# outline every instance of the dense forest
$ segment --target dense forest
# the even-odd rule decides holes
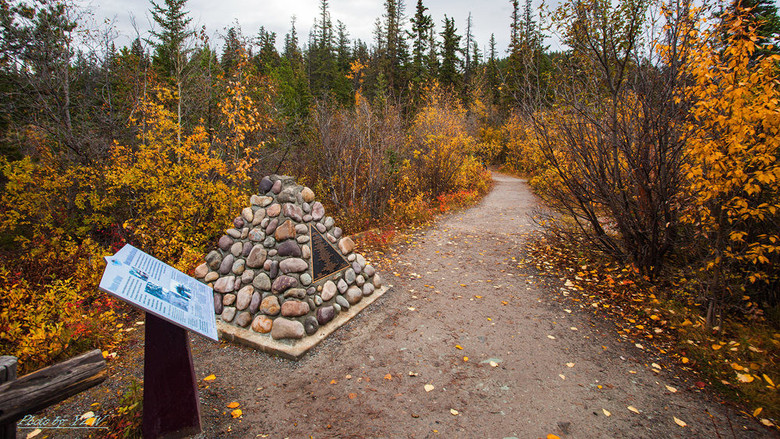
[[[349,233],[387,225],[402,227],[425,222],[437,212],[472,203],[490,188],[489,165],[528,177],[534,189],[558,214],[543,220],[549,231],[631,266],[650,282],[673,275],[686,281],[670,293],[695,296],[708,325],[716,327],[726,314],[777,322],[780,285],[780,125],[777,41],[780,24],[774,3],[764,0],[708,5],[685,0],[565,0],[542,21],[529,1],[511,0],[510,45],[506,50],[474,39],[472,20],[460,24],[448,17],[436,24],[422,0],[408,6],[401,0],[385,0],[383,16],[376,19],[373,41],[352,40],[346,26],[331,15],[328,0],[321,0],[318,18],[309,35],[300,35],[294,18],[284,38],[262,28],[246,33],[236,22],[219,42],[210,40],[205,29],[193,29],[185,0],[152,1],[149,8],[157,29],[118,48],[113,29],[87,28],[79,19],[85,13],[71,2],[58,0],[0,0],[0,198],[0,304],[0,351],[18,356],[25,371],[93,347],[111,347],[121,339],[121,306],[95,289],[104,257],[129,242],[183,270],[191,270],[256,189],[262,176],[272,173],[291,175],[312,188]],[[566,50],[553,53],[543,44],[546,32],[560,35]]]

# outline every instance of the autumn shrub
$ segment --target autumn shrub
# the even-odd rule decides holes
[[[541,150],[534,136],[533,125],[532,121],[516,113],[511,116],[503,125],[504,137],[505,139],[503,148],[504,160],[502,169],[514,174],[529,176],[543,174],[547,165]]]
[[[197,128],[178,143],[179,129],[175,116],[164,105],[172,95],[164,88],[157,88],[143,104],[132,123],[137,126],[138,143],[134,145],[114,145],[106,161],[88,164],[74,163],[56,152],[55,145],[32,129],[27,138],[35,153],[16,161],[0,160],[4,184],[0,196],[0,234],[3,238],[0,278],[2,285],[0,320],[0,347],[3,353],[18,356],[22,371],[30,371],[93,348],[112,349],[121,338],[117,319],[129,309],[96,288],[103,270],[103,257],[130,243],[183,270],[192,267],[215,237],[246,203],[248,196],[248,174],[217,156],[204,129]]]
[[[198,127],[178,145],[177,138],[178,128],[174,114],[165,108],[164,102],[169,96],[168,91],[160,87],[155,98],[144,102],[143,118],[134,122],[144,128],[139,135],[139,144],[132,146],[114,145],[106,171],[107,191],[114,201],[105,215],[114,215],[125,233],[127,241],[180,269],[187,269],[187,265],[178,265],[187,255],[195,250],[202,251],[246,204],[250,193],[246,167],[231,167],[213,152],[205,129]]]
[[[399,109],[391,105],[375,106],[357,91],[354,108],[341,108],[331,103],[320,102],[316,108],[314,119],[315,127],[318,138],[308,157],[310,172],[315,176],[314,181],[330,211],[344,221],[368,226],[372,222],[378,222],[385,217],[391,189],[397,176],[403,155],[404,141],[404,128]]]
[[[424,104],[414,119],[409,130],[409,151],[411,156],[406,171],[413,174],[419,191],[428,192],[432,198],[449,192],[467,189],[485,192],[487,188],[483,166],[477,158],[478,144],[476,139],[467,132],[466,111],[456,97],[444,90],[435,82],[426,89]]]
[[[695,242],[704,251],[703,272],[700,278],[711,300],[709,320],[723,304],[740,302],[743,294],[776,306],[780,298],[780,152],[780,115],[778,81],[778,63],[780,56],[770,55],[757,44],[756,30],[741,17],[746,11],[733,15],[725,15],[723,27],[704,30],[699,37],[701,49],[694,53],[686,67],[692,83],[686,89],[686,98],[695,102],[686,127],[688,140],[686,146],[689,160],[685,168],[686,188],[691,198],[685,209],[685,221],[692,226]],[[718,41],[718,45],[703,43],[707,41]]]
[[[689,102],[678,98],[686,77],[681,67],[691,51],[689,31],[694,21],[682,4],[668,7],[674,12],[663,15],[662,33],[645,40],[643,30],[650,10],[651,4],[631,2],[606,3],[595,0],[586,2],[562,2],[556,13],[557,25],[568,44],[572,45],[571,63],[560,64],[562,81],[556,89],[557,102],[549,109],[528,115],[533,124],[533,139],[551,169],[543,196],[549,204],[574,222],[573,232],[587,239],[590,245],[618,260],[630,260],[648,276],[657,276],[679,243],[679,207],[684,199],[681,171],[685,156],[682,128]],[[523,154],[517,166],[522,167],[528,154]]]

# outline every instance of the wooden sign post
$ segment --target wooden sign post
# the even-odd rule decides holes
[[[144,374],[143,420],[142,427],[143,438],[178,438],[200,433],[201,423],[197,386],[187,330],[146,312]]]

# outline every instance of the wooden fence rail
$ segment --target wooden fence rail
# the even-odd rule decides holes
[[[96,385],[105,380],[107,374],[105,361],[100,350],[94,350],[16,379],[16,357],[0,357],[0,406],[0,437],[15,437],[15,423],[26,414],[34,413],[51,405],[55,404]]]

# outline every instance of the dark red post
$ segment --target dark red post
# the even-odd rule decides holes
[[[159,438],[180,438],[201,432],[200,411],[196,381],[188,334],[186,330],[146,312],[144,376],[143,419],[142,431],[144,439]]]

